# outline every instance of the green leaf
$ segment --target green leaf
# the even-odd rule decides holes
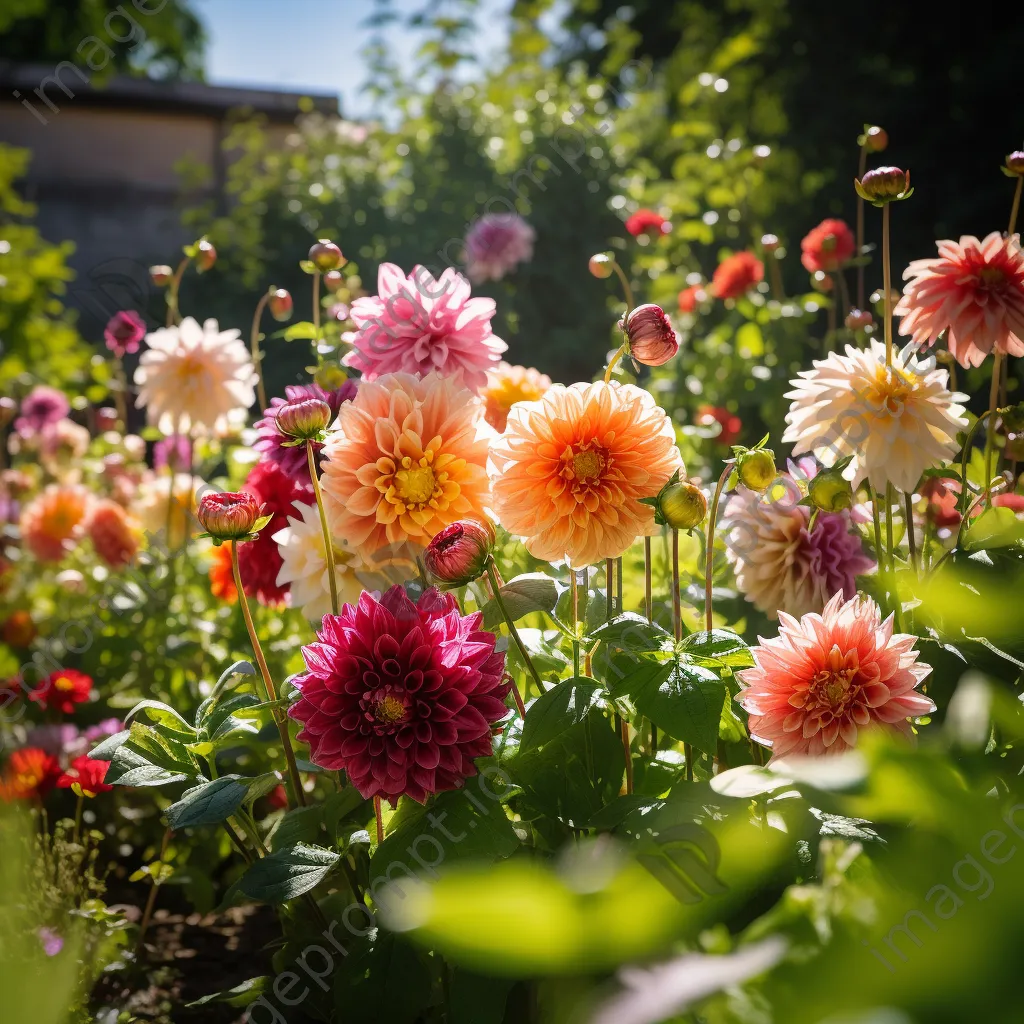
[[[278,821],[269,837],[271,849],[279,849],[303,843],[316,845],[323,833],[324,809],[322,805],[293,808],[285,812]]]
[[[333,994],[336,1010],[335,1019],[342,1022],[364,1021],[379,1024],[413,1024],[424,1019],[424,1010],[431,1002],[431,975],[422,958],[408,942],[381,929],[376,931],[373,943],[344,958],[333,974]]]
[[[591,640],[599,640],[614,648],[637,653],[671,649],[673,642],[672,634],[656,624],[649,623],[645,617],[631,612],[625,612],[606,622],[591,633]]]
[[[962,544],[963,548],[968,551],[985,550],[1002,547],[1024,547],[1024,522],[1018,518],[1012,509],[1004,507],[990,507],[972,520],[963,533]]]
[[[165,785],[185,781],[193,776],[183,772],[173,772],[152,764],[143,756],[124,743],[114,751],[104,781],[109,784],[140,787]]]
[[[528,573],[515,577],[499,590],[506,609],[514,622],[531,612],[552,612],[557,602],[559,594],[557,581],[543,573]],[[502,622],[503,618],[496,600],[492,599],[483,606],[485,628],[490,629]]]
[[[259,731],[259,725],[244,720],[235,713],[260,706],[260,699],[253,693],[240,693],[212,703],[207,707],[201,707],[195,718],[202,737],[210,739],[219,739],[231,733],[238,731],[254,733]]]
[[[265,993],[270,991],[273,978],[266,976],[262,976],[249,979],[229,989],[203,996],[196,1000],[186,1004],[186,1008],[191,1008],[203,1006],[213,1003],[224,1003],[237,1008],[245,1007]]]
[[[463,968],[456,968],[451,981],[448,1024],[503,1024],[509,991],[514,983],[511,979],[495,978],[473,973]]]
[[[523,751],[542,745],[583,720],[597,703],[603,690],[602,683],[587,677],[575,677],[559,683],[533,702],[528,709],[524,723],[520,747]]]
[[[106,738],[88,752],[89,758],[96,760],[107,761],[111,761],[115,752],[128,738],[130,734],[129,730],[122,730]]]
[[[165,814],[168,825],[172,830],[220,823],[236,811],[246,797],[248,780],[233,776],[224,776],[185,791],[179,800],[166,809]]]
[[[277,338],[281,338],[286,341],[303,340],[313,340],[318,337],[316,328],[313,323],[306,321],[299,321],[274,333],[272,337]]]
[[[677,649],[689,660],[699,665],[708,666],[750,667],[755,663],[748,647],[742,638],[729,630],[715,629],[709,633],[705,631],[694,633],[683,639]]]
[[[115,751],[106,778],[107,783],[140,786],[160,785],[201,777],[201,772],[195,759],[184,744],[159,732],[154,728],[135,721],[131,726],[128,737]]]
[[[137,715],[144,712],[162,734],[187,742],[196,740],[196,730],[180,714],[167,704],[156,700],[146,699],[135,705],[125,718],[125,724],[130,725],[132,719]]]
[[[717,748],[718,730],[727,687],[710,671],[699,665],[671,664],[668,674],[659,682],[650,682],[640,690],[632,693],[637,710],[660,728],[677,740],[688,743],[705,752],[714,752]]]
[[[271,904],[282,903],[310,891],[324,879],[340,858],[338,854],[324,848],[298,843],[292,846],[281,848],[251,865],[236,884],[239,891],[249,898]]]
[[[635,699],[635,695],[658,685],[669,675],[673,667],[673,662],[644,661],[617,659],[611,663],[608,682],[610,696],[614,698],[628,696]]]

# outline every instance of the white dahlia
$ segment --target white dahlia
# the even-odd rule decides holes
[[[290,586],[292,607],[298,607],[309,620],[319,622],[324,615],[331,612],[330,590],[324,538],[316,505],[296,503],[296,508],[300,514],[299,518],[288,516],[289,526],[274,533],[271,539],[276,542],[283,561],[276,580],[277,586]],[[351,551],[336,544],[334,549],[336,579],[340,604],[349,603],[355,606],[364,587],[364,574],[355,570],[362,568],[362,561]],[[368,584],[372,582],[367,574],[365,579]]]
[[[136,407],[147,409],[148,420],[166,434],[200,431],[223,435],[244,419],[245,412],[255,401],[254,387],[257,378],[249,353],[237,330],[220,331],[216,320],[207,319],[201,327],[194,318],[186,317],[179,326],[159,329],[146,336],[147,349],[142,353],[134,379],[140,389]]]
[[[811,452],[828,468],[847,455],[853,458],[843,473],[855,488],[866,479],[878,491],[888,482],[911,494],[926,469],[951,460],[958,450],[957,431],[967,426],[962,404],[968,396],[947,390],[948,371],[934,368],[934,360],[916,360],[910,347],[893,353],[893,367],[886,369],[884,343],[874,338],[867,349],[846,348],[846,354],[832,353],[826,359],[813,361],[813,370],[801,372],[786,397],[792,399],[783,441],[794,443],[793,455]]]

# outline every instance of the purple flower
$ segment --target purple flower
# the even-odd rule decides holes
[[[154,469],[170,468],[174,473],[186,470],[191,466],[191,445],[188,437],[184,435],[172,434],[155,443],[153,453]]]
[[[286,398],[272,398],[269,409],[264,410],[263,418],[254,424],[258,434],[257,439],[253,446],[263,459],[275,463],[292,479],[304,485],[308,485],[309,478],[305,445],[287,446],[295,440],[280,430],[277,424],[277,416],[280,410],[287,402],[299,399],[319,399],[326,402],[331,410],[331,423],[336,418],[342,403],[355,397],[357,385],[355,380],[348,379],[336,390],[326,391],[316,384],[304,385],[290,385],[285,388]],[[314,442],[314,451],[319,452],[323,446],[320,442]]]
[[[134,310],[122,310],[115,314],[108,322],[104,331],[104,337],[108,348],[118,356],[122,356],[127,353],[134,353],[138,351],[140,343],[146,333],[146,325],[140,315]]]
[[[64,941],[62,937],[50,928],[46,927],[40,927],[36,933],[46,956],[51,957],[58,955],[62,950],[64,945]]]
[[[48,754],[58,757],[73,750],[80,737],[78,728],[74,724],[67,723],[63,724],[44,724],[31,729],[26,736],[26,745],[40,748]]]
[[[33,437],[68,416],[71,406],[62,391],[41,384],[27,395],[21,404],[20,413],[14,424],[16,430],[23,437]]]
[[[466,274],[474,284],[489,280],[500,280],[515,269],[518,264],[532,260],[535,231],[522,217],[512,213],[485,214],[473,223],[465,237]]]

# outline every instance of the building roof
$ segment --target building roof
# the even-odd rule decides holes
[[[339,115],[338,97],[331,95],[214,85],[190,81],[161,81],[126,75],[115,75],[104,78],[75,63],[74,67],[91,78],[87,84],[67,66],[63,70],[63,79],[74,89],[76,105],[131,109],[223,117],[230,110],[246,108],[265,116],[271,121],[290,122],[301,112],[315,111],[327,115]],[[57,66],[41,64],[22,64],[0,61],[0,88],[11,94],[15,89],[28,96],[46,79],[54,75]]]

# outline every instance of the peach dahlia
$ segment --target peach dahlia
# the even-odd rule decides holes
[[[647,391],[634,386],[601,382],[553,386],[540,400],[514,405],[504,434],[491,446],[493,507],[501,524],[511,533],[521,537],[533,556],[550,561],[566,559],[574,568],[621,555],[638,536],[654,534],[654,510],[639,499],[656,496],[675,472],[683,468],[671,421]]]

